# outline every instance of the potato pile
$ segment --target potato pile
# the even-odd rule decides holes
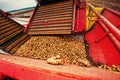
[[[120,5],[120,0],[87,0],[87,2],[89,2],[93,4],[94,6],[99,7],[107,7],[115,10],[120,11],[120,7],[119,3]]]
[[[120,67],[118,66],[113,65],[110,67],[105,65],[101,65],[97,67],[103,69],[116,72],[120,73]]]
[[[51,64],[55,64],[54,65],[66,63],[79,65],[80,66],[88,67],[93,66],[89,63],[91,62],[87,59],[87,56],[84,43],[83,39],[82,39],[78,36],[66,35],[62,36],[63,35],[59,36],[31,36],[31,39],[29,40],[17,50],[15,54],[12,55],[18,56],[32,58],[34,59],[47,60],[45,61]],[[120,73],[120,67],[114,65],[110,67],[105,65],[100,64],[102,65],[96,66],[96,67],[107,70],[116,72]]]
[[[51,57],[54,56],[59,55],[64,59],[65,63],[76,64],[76,65],[87,66],[87,67],[91,66],[90,62],[87,59],[87,57],[84,43],[83,39],[79,39],[74,36],[70,35],[60,35],[58,36],[32,36],[30,40],[29,40],[22,46],[17,50],[15,54],[13,54],[13,55],[32,58],[36,59],[45,60],[46,60]]]

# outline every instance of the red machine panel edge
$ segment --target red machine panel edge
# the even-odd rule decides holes
[[[0,73],[2,73],[1,76],[2,74],[8,76],[17,80],[44,80],[42,79],[47,80],[104,80],[102,79],[108,80],[112,79],[119,80],[120,78],[119,74],[118,74],[111,72],[100,69],[93,67],[89,68],[72,65],[70,65],[56,66],[47,64],[45,61],[43,61],[31,59],[18,57],[5,55],[0,55]],[[30,63],[34,63],[35,64],[30,64]]]
[[[86,14],[85,16],[86,12],[86,4],[85,0],[75,0],[74,5],[74,10],[73,23],[73,32],[79,33],[83,33],[81,32],[85,31],[86,25]]]
[[[27,32],[28,28],[29,29],[31,21],[32,21],[33,16],[34,16],[37,9],[39,5],[38,3],[35,9],[34,9],[31,15],[27,25],[25,29],[24,28],[24,32]]]

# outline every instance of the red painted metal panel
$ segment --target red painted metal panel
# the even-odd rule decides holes
[[[1,66],[0,67],[0,72],[3,72],[6,76],[13,77],[15,78],[13,79],[20,80],[77,80],[72,78],[61,76],[59,76],[55,75],[54,71],[53,74],[50,74],[49,71],[44,72],[40,70],[37,70],[33,68],[34,69],[26,67],[19,65],[14,64],[5,62],[6,61],[0,61]]]
[[[2,55],[0,55],[0,73],[4,74],[6,76],[19,80],[109,80],[111,79],[120,80],[120,78],[119,74],[118,74],[108,71],[101,69],[100,69],[93,67],[88,68],[84,67],[77,66],[73,65],[68,65],[70,66],[64,65],[63,66],[57,65],[59,66],[50,65],[42,61],[38,60],[24,58],[12,56]]]
[[[112,24],[120,30],[120,29],[119,25],[120,27],[120,12],[118,12],[114,10],[107,8],[105,8],[102,13],[103,16],[112,23]],[[119,27],[119,28],[118,28],[118,27]]]
[[[74,7],[73,16],[73,24],[72,29],[75,33],[76,27],[76,17],[77,11],[76,10],[78,9],[76,9],[78,1],[79,0],[74,0],[74,5],[73,9]]]
[[[2,79],[2,73],[0,73],[0,80]]]
[[[86,33],[85,38],[85,39],[88,43],[89,47],[89,54],[95,63],[102,63],[110,66],[114,64],[115,65],[116,65],[120,66],[120,61],[119,63],[120,59],[120,55],[118,50],[115,46],[110,39],[111,38],[107,35],[105,34],[107,34],[98,22],[96,22],[96,24],[93,30],[89,31],[91,32]]]
[[[77,26],[77,32],[80,32],[85,31],[86,25],[86,2],[80,2],[80,9],[77,11],[79,11],[78,15],[79,13],[79,19],[78,17],[77,21],[79,21],[79,22]]]
[[[119,55],[120,51],[120,35],[119,37],[120,33],[119,35],[120,32],[116,26],[119,26],[120,24],[120,20],[119,20],[120,18],[119,14],[109,9],[105,8],[103,12],[102,11],[103,16],[96,12],[94,8],[93,8],[89,5],[88,5],[90,8],[101,20],[97,20],[95,25],[93,29],[94,30],[92,30],[85,34],[85,39],[87,42],[89,46],[89,50],[88,48],[89,51],[88,51],[90,55],[95,63],[102,63],[110,66],[112,65],[116,65],[120,66],[120,53]],[[112,20],[115,19],[114,21]],[[117,19],[118,21],[116,21]]]
[[[106,32],[105,36],[106,35],[108,35],[115,46],[118,50],[119,52],[120,50],[120,43],[117,38],[116,38],[112,32],[110,32],[110,31],[105,24],[100,21],[98,21],[99,23],[103,28]]]
[[[91,10],[102,20],[109,30],[113,33],[116,38],[120,41],[120,30],[117,28],[108,20],[102,15],[97,12],[91,5],[88,5]],[[108,12],[107,14],[109,14]]]
[[[105,8],[102,13],[103,16],[115,26],[119,31],[120,32],[120,12],[118,12],[108,8]],[[115,36],[116,36],[119,41],[120,41],[120,33],[118,33],[117,35],[115,31],[110,29]]]
[[[79,33],[83,32],[84,30],[85,32],[86,24],[86,2],[84,0],[80,0],[80,4],[78,0],[77,3],[78,4],[73,4],[78,6],[76,9],[75,21],[75,25],[73,31]]]

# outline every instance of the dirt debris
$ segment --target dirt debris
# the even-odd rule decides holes
[[[112,67],[104,65],[101,65],[96,67],[107,70],[112,71],[119,73],[120,73],[120,67],[115,65],[110,66]]]

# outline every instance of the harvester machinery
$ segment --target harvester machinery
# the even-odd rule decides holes
[[[87,3],[83,0],[37,0],[37,4],[30,17],[30,19],[27,25],[28,26],[24,28],[24,26],[16,22],[8,17],[6,13],[2,10],[0,10],[0,49],[6,52],[7,54],[8,55],[0,54],[0,80],[120,80],[120,74],[108,71],[94,67],[90,67],[90,68],[73,65],[58,65],[60,66],[52,65],[48,64],[44,61],[33,59],[14,56],[13,56],[9,54],[14,54],[17,49],[34,35],[40,36],[41,35],[61,35],[80,34],[84,35],[84,39],[86,46],[86,51],[89,56],[95,64],[101,63],[106,65],[109,66],[115,65],[120,66],[120,12],[107,8],[98,8],[88,3]]]

